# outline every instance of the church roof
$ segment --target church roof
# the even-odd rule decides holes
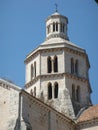
[[[91,106],[87,109],[83,111],[83,112],[78,119],[78,122],[82,122],[89,121],[94,119],[98,119],[98,103],[97,105]]]
[[[83,49],[78,46],[70,41],[63,39],[59,37],[55,38],[52,38],[48,40],[45,41],[41,44],[34,50],[30,53],[28,54],[26,58],[28,58],[32,55],[39,50],[48,49],[55,48],[59,48],[64,47],[78,51],[82,53],[86,53],[85,49]]]
[[[55,45],[60,44],[60,46],[62,42],[63,43],[67,46],[65,47],[71,47],[72,46],[78,49],[79,49],[84,52],[84,49],[81,48],[75,44],[69,41],[59,37],[55,38],[52,38],[48,40],[47,40],[40,45],[50,45],[57,44]]]
[[[66,19],[67,19],[67,23],[68,22],[68,18],[66,16],[59,14],[61,13],[56,12],[54,13],[47,18],[46,21],[50,19],[51,18],[58,17],[62,17]]]

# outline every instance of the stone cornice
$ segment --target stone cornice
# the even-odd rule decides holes
[[[59,47],[55,48],[41,49],[34,52],[36,53],[32,53],[28,58],[26,58],[24,62],[25,62],[26,65],[28,63],[35,58],[38,54],[49,52],[59,51],[63,51],[61,50],[65,51],[75,54],[77,54],[78,55],[86,58],[88,62],[88,66],[89,64],[89,63],[88,59],[87,54],[73,49],[66,47]]]
[[[93,118],[95,119],[85,121],[79,122],[77,122],[77,128],[84,128],[88,125],[91,126],[95,126],[93,125],[98,124],[98,118]]]
[[[8,90],[12,89],[11,88],[15,90],[20,91],[22,89],[20,88],[14,84],[10,82],[3,79],[0,79],[0,87],[2,87]]]
[[[89,85],[89,80],[83,77],[79,77],[76,75],[68,73],[62,73],[48,74],[47,72],[47,75],[40,75],[36,77],[25,85],[25,88],[29,88],[31,85],[35,84],[38,80],[43,78],[46,79],[57,77],[66,77],[77,80],[83,82],[87,82]]]

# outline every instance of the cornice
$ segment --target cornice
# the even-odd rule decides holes
[[[58,47],[56,48],[52,48],[44,49],[36,50],[36,52],[32,54],[27,58],[25,59],[24,63],[26,64],[33,60],[37,55],[38,57],[38,54],[50,52],[59,51],[63,51],[61,50],[69,52],[73,54],[77,54],[78,55],[86,58],[87,59],[88,59],[87,54],[73,49],[66,47]]]
[[[88,126],[88,125],[91,126],[95,126],[93,125],[98,124],[98,118],[95,118],[93,119],[80,122],[75,123],[77,124],[77,128],[84,128]]]
[[[58,118],[60,121],[63,121],[65,123],[66,122],[67,123],[67,126],[70,123],[72,125],[75,126],[75,123],[74,120],[70,119],[70,117],[67,117],[68,120],[67,121],[69,122],[66,122],[65,115],[62,114],[62,113],[59,113],[59,112],[56,115],[57,118],[56,118],[57,120],[56,120],[58,122]],[[70,119],[70,120],[69,119]]]
[[[29,88],[30,86],[34,84],[40,79],[47,79],[57,77],[55,78],[60,77],[58,78],[62,77],[65,77],[77,80],[83,82],[87,82],[89,85],[89,80],[83,77],[79,77],[73,74],[67,73],[54,73],[56,74],[52,74],[40,75],[36,77],[25,85],[25,88]]]
[[[20,91],[21,89],[21,88],[12,83],[10,83],[10,82],[3,79],[0,79],[0,87],[4,88],[8,90],[12,89],[11,88],[15,90]]]

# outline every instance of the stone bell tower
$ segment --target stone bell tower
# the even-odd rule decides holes
[[[38,98],[58,111],[72,118],[74,118],[77,114],[81,108],[84,108],[90,105],[91,105],[90,95],[91,91],[91,87],[90,86],[88,72],[90,67],[88,57],[85,50],[70,42],[67,33],[67,27],[68,21],[67,17],[66,17],[62,15],[57,12],[56,12],[50,16],[46,19],[46,39],[43,43],[38,46],[38,48],[33,51],[27,56],[25,60],[26,68],[26,80],[25,87],[26,91],[37,98]]]

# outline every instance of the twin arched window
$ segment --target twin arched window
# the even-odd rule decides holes
[[[72,85],[72,97],[73,101],[75,101],[79,102],[80,100],[80,86],[78,86],[76,87],[73,83]]]
[[[54,88],[51,83],[48,83],[48,99],[52,99],[52,97],[57,98],[58,98],[58,83],[56,81],[54,84]]]
[[[55,23],[55,22],[53,22],[53,32],[58,31],[58,28],[60,27],[60,32],[65,32],[65,24],[64,23],[61,23],[61,24],[57,22]],[[59,26],[59,27],[58,26]]]
[[[71,73],[74,74],[74,73],[78,75],[78,63],[79,65],[78,60],[73,60],[75,59],[71,58]]]
[[[53,61],[52,58],[49,56],[47,59],[47,69],[48,71],[46,72],[51,73],[53,71],[54,72],[58,72],[58,60],[57,56],[54,56],[54,57]]]

